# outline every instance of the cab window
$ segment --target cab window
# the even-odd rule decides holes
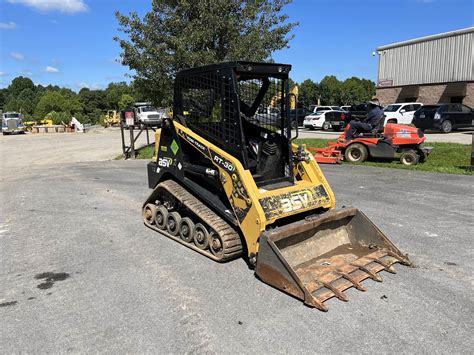
[[[462,105],[461,108],[462,112],[465,113],[471,113],[472,111],[470,108],[464,105]]]
[[[461,112],[461,108],[460,106],[462,105],[456,104],[451,104],[449,108],[449,111],[452,112]]]

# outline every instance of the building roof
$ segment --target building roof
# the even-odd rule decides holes
[[[381,51],[385,50],[399,47],[413,44],[423,42],[425,42],[442,38],[445,38],[460,35],[462,34],[474,32],[474,27],[469,27],[467,28],[453,31],[422,37],[405,41],[398,42],[378,47],[376,51]]]

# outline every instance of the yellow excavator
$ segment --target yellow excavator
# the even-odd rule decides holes
[[[223,262],[243,256],[262,281],[303,301],[307,305],[327,312],[325,301],[333,297],[347,302],[345,290],[354,287],[359,290],[366,290],[362,282],[368,278],[381,282],[380,270],[395,273],[393,263],[410,264],[409,259],[360,211],[354,208],[335,209],[336,201],[332,190],[317,163],[304,146],[292,144],[298,133],[291,130],[289,119],[290,96],[288,82],[291,66],[283,64],[242,62],[237,61],[189,69],[179,72],[175,78],[173,117],[164,120],[162,128],[156,131],[155,156],[148,166],[148,182],[152,192],[143,205],[143,218],[146,226],[216,261]],[[281,95],[277,112],[267,111],[276,94]]]

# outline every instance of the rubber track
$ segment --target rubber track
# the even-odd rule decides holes
[[[184,241],[178,236],[172,236],[165,230],[159,228],[155,225],[150,224],[144,219],[145,225],[190,248],[216,261],[222,262],[242,256],[242,243],[239,234],[226,222],[195,197],[179,184],[172,180],[166,180],[157,185],[156,190],[162,189],[171,195],[184,206],[190,212],[194,214],[196,218],[191,218],[194,223],[202,223],[213,229],[221,238],[224,245],[224,256],[220,258],[216,257],[209,249],[203,250],[196,247],[194,243],[189,243]]]

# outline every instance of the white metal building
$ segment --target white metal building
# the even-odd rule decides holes
[[[377,48],[379,58],[377,96],[382,103],[418,101],[427,104],[444,102],[463,103],[474,108],[474,27],[433,35],[383,46]]]

